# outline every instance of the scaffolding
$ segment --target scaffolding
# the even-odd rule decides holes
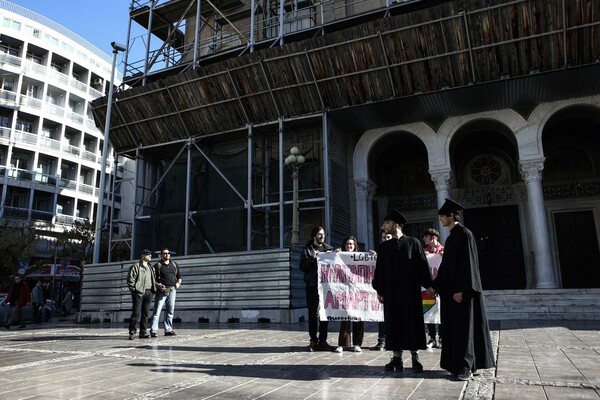
[[[582,3],[553,0],[543,1],[544,19],[539,19],[539,3],[533,0],[474,1],[302,0],[196,0],[142,1],[132,2],[123,82],[131,88],[116,95],[111,116],[111,141],[119,155],[135,160],[133,218],[119,218],[131,227],[131,255],[136,257],[141,247],[175,246],[160,237],[159,230],[169,228],[181,254],[285,247],[290,224],[291,178],[282,161],[292,145],[298,145],[309,161],[301,171],[301,240],[308,239],[311,224],[323,224],[332,243],[350,232],[350,209],[353,186],[348,172],[356,139],[368,129],[421,121],[433,127],[451,115],[534,104],[539,99],[560,99],[559,91],[547,92],[569,69],[580,68],[580,74],[597,75],[600,2],[590,2],[590,12],[581,12]],[[94,116],[101,126],[108,105],[104,97],[94,102]],[[182,203],[174,211],[168,203],[175,188]],[[582,85],[579,94],[596,93],[593,85]],[[566,43],[577,43],[581,51],[568,53]],[[141,27],[143,33],[136,37],[132,27]],[[216,226],[222,238],[211,237]],[[161,243],[146,243],[157,237]],[[236,233],[226,239],[227,230]],[[477,98],[493,99],[478,103]],[[504,29],[509,20],[512,30]]]

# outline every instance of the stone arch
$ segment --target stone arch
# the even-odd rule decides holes
[[[560,280],[562,288],[579,288],[600,287],[600,270],[596,261],[600,256],[600,206],[600,192],[598,188],[600,183],[600,108],[595,104],[576,102],[564,102],[558,107],[554,107],[544,120],[541,139],[545,156],[543,175],[543,184],[544,198],[548,212],[549,228],[556,268],[556,279]]]
[[[400,132],[411,136],[420,141],[427,151],[437,143],[439,139],[438,135],[426,123],[417,123],[372,130],[365,132],[360,138],[355,147],[353,157],[353,170],[355,183],[356,197],[356,221],[357,225],[356,232],[361,239],[365,241],[367,248],[375,248],[373,225],[374,218],[373,213],[372,202],[376,189],[369,167],[369,162],[373,148],[388,135]]]

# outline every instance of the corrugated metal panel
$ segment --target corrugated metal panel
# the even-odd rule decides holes
[[[288,309],[305,306],[304,284],[301,273],[298,269],[299,252],[292,253],[287,249],[261,251],[175,258],[182,272],[184,284],[177,294],[177,310],[244,309]],[[127,274],[132,261],[121,263],[111,263],[86,266],[83,282],[81,306],[82,312],[105,312],[127,310],[131,309],[131,297],[126,284]]]

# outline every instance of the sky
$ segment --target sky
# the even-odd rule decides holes
[[[56,22],[87,40],[108,54],[112,55],[112,49],[110,43],[114,41],[126,45],[127,33],[129,21],[129,8],[132,0],[104,0],[100,1],[84,0],[8,0],[14,3],[36,12]]]

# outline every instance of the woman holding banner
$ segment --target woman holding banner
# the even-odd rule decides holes
[[[338,345],[334,352],[341,353],[344,347],[348,348],[349,347],[355,352],[362,352],[362,348],[361,348],[364,336],[364,321],[352,321],[348,320],[341,322],[338,341]],[[354,236],[350,235],[344,239],[342,247],[334,250],[337,252],[341,251],[348,252],[358,252],[358,241]]]

